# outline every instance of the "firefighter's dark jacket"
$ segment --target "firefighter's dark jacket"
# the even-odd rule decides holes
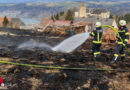
[[[102,40],[102,36],[103,30],[100,26],[100,28],[96,28],[96,30],[95,30],[91,33],[90,34],[91,37],[93,37],[93,43],[100,44],[101,44]]]
[[[118,32],[123,41],[123,42],[120,41],[122,40],[118,39],[118,44],[123,44],[123,43],[126,44],[128,42],[129,38],[129,32],[126,26],[123,26],[119,27],[119,28]]]

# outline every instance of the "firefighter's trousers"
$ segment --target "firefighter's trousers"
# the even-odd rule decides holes
[[[96,57],[98,55],[100,55],[100,50],[101,44],[99,44],[93,43],[92,49],[94,57],[95,56]]]

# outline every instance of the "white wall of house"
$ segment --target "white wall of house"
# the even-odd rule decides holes
[[[75,12],[75,18],[78,18],[79,16],[79,12]]]
[[[103,18],[109,18],[110,16],[110,12],[103,12],[99,15]]]

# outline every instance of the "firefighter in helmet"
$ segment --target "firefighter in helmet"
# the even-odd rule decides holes
[[[118,29],[119,37],[117,36],[117,39],[119,39],[117,41],[118,42],[118,45],[115,51],[115,53],[112,61],[111,64],[112,64],[119,59],[119,54],[121,58],[121,60],[124,60],[126,55],[125,55],[125,51],[124,50],[127,45],[129,39],[129,32],[126,26],[126,21],[125,20],[120,20],[119,23],[120,26],[119,26],[119,30]],[[122,40],[120,38],[122,38]],[[119,37],[121,37],[119,38]]]
[[[93,37],[93,42],[92,49],[94,57],[95,58],[97,58],[100,54],[100,50],[102,39],[102,35],[103,31],[102,33],[103,29],[102,31],[102,26],[101,22],[96,22],[95,25],[96,29],[91,33],[90,34],[91,37]]]

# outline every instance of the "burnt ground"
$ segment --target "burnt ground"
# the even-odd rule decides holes
[[[4,83],[7,85],[9,90],[130,90],[130,72],[105,71],[84,71],[68,70],[48,69],[38,68],[19,66],[3,64],[0,64],[0,77],[4,78]],[[104,50],[104,48],[102,48],[102,54],[97,60],[93,60],[93,58],[91,54],[91,43],[92,42],[88,41],[78,48],[78,49],[71,53],[65,54],[67,53],[61,53],[48,51],[38,48],[33,49],[29,50],[16,50],[16,47],[21,44],[21,43],[26,42],[32,39],[36,41],[41,42],[47,43],[53,46],[57,44],[63,40],[68,37],[59,37],[50,35],[46,35],[41,33],[21,30],[7,29],[0,28],[0,56],[1,60],[13,62],[42,65],[49,66],[55,66],[72,67],[76,67],[95,68],[99,68],[112,69],[110,68],[119,69],[123,69],[130,70],[130,61],[129,63],[130,57],[129,58],[130,53],[127,49],[128,54],[125,61],[119,61],[113,65],[109,65],[112,58],[114,50],[110,47],[109,51]]]

